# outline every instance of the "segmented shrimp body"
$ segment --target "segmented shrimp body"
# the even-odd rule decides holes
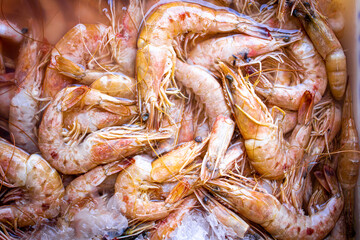
[[[0,208],[0,222],[8,222],[16,226],[22,227],[36,224],[43,219],[50,219],[56,217],[60,211],[60,206],[64,193],[64,189],[62,181],[57,171],[53,168],[39,155],[35,154],[31,155],[16,147],[1,138],[0,143],[1,150],[0,155],[0,163],[2,175],[2,184],[8,187],[19,187],[24,189],[26,195],[22,196],[20,200],[16,200],[15,203],[8,205],[3,204]]]
[[[68,77],[60,73],[61,72],[68,73],[67,65],[63,65],[61,60],[65,60],[65,64],[69,61],[74,64],[70,66],[78,66],[72,73],[76,70],[78,70],[75,75],[83,76],[83,71],[92,61],[95,66],[101,64],[94,60],[96,55],[106,52],[105,46],[108,39],[107,37],[108,27],[102,24],[78,24],[65,34],[59,42],[55,46],[51,53],[50,63],[46,70],[43,86],[43,96],[54,98],[57,92],[74,82]],[[66,71],[62,71],[64,67]]]
[[[269,38],[269,30],[261,27],[255,22],[224,9],[215,9],[199,4],[187,2],[171,2],[159,6],[148,18],[144,23],[138,38],[137,46],[138,48],[136,60],[136,64],[137,80],[139,84],[139,100],[141,108],[141,114],[149,113],[150,117],[147,123],[150,128],[159,128],[160,114],[171,104],[168,100],[165,91],[173,80],[176,57],[175,51],[172,45],[175,37],[189,32],[197,34],[211,34],[229,32],[242,32],[264,38]]]
[[[14,73],[6,73],[0,75],[0,100],[1,104],[0,111],[0,116],[5,119],[9,119],[9,115],[10,105],[11,101],[15,94],[16,86],[14,77]]]
[[[337,173],[339,181],[343,190],[345,201],[344,212],[347,229],[348,236],[351,237],[354,233],[353,225],[354,217],[353,213],[354,209],[354,198],[355,200],[354,192],[358,177],[359,171],[360,158],[359,151],[359,142],[358,133],[356,129],[356,124],[355,120],[353,116],[353,110],[351,88],[349,84],[346,91],[344,103],[343,110],[340,142],[341,148],[341,152],[339,157],[338,164]]]
[[[236,74],[224,64],[219,64],[223,74],[223,80],[225,88],[229,97],[229,102],[232,106],[236,122],[245,140],[245,147],[251,163],[256,170],[265,177],[274,178],[282,178],[285,172],[303,156],[305,147],[309,141],[311,128],[308,117],[312,110],[312,98],[311,94],[307,92],[302,99],[301,108],[299,111],[298,123],[296,127],[293,131],[289,141],[285,140],[282,132],[264,104],[256,95],[252,86],[247,83],[243,77]]]
[[[53,166],[61,172],[65,174],[76,174],[85,172],[99,165],[122,159],[137,152],[146,149],[147,145],[157,139],[165,139],[169,137],[168,133],[163,132],[150,132],[146,131],[141,127],[110,127],[108,126],[120,125],[129,122],[137,113],[137,108],[132,101],[114,98],[84,86],[80,87],[68,87],[59,92],[54,100],[49,106],[45,112],[39,130],[39,147],[45,158]],[[71,128],[66,128],[64,124],[67,112],[83,110],[90,107],[89,111],[94,114],[91,121],[96,124],[84,125],[89,123],[88,117],[80,118],[76,121],[72,121]],[[90,129],[99,131],[92,132],[86,135]],[[84,112],[85,116],[89,116],[88,112]],[[100,119],[96,118],[100,115]]]
[[[252,190],[220,179],[216,180],[210,180],[207,184],[212,192],[223,196],[222,200],[233,207],[244,217],[254,222],[259,224],[276,239],[323,239],[331,230],[334,226],[341,213],[343,205],[343,200],[336,179],[334,170],[329,167],[325,167],[324,173],[326,178],[330,185],[332,196],[324,205],[322,209],[310,216],[306,216],[300,213],[296,213],[291,210],[285,205],[280,203],[273,195],[259,191]]]
[[[294,15],[300,19],[307,33],[314,44],[316,49],[325,61],[327,75],[330,88],[331,92],[336,100],[341,100],[345,92],[347,80],[347,76],[346,57],[339,41],[332,30],[329,26],[327,22],[320,16],[316,10],[311,7],[311,4],[309,8],[305,9],[306,13],[301,13],[302,9],[297,8],[294,12]]]
[[[37,41],[35,41],[31,38],[36,36],[36,31],[34,30],[24,41],[20,50],[19,59],[15,73],[16,84],[18,87],[15,92],[14,96],[11,100],[9,111],[9,131],[13,134],[16,145],[22,148],[28,152],[33,153],[38,151],[37,140],[37,128],[39,119],[37,115],[39,110],[39,100],[42,90],[41,86],[43,78],[45,67],[48,58],[44,56],[44,47]]]
[[[176,80],[188,89],[190,89],[199,100],[199,102],[205,104],[205,110],[211,126],[216,120],[217,116],[222,115],[226,117],[230,117],[231,113],[226,103],[224,95],[221,86],[215,78],[209,73],[205,70],[197,66],[191,65],[183,62],[177,59],[175,74]]]

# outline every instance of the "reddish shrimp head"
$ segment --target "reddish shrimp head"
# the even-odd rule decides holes
[[[141,114],[149,114],[149,118],[147,124],[150,129],[159,128],[159,123],[162,113],[166,112],[171,103],[168,99],[166,92],[167,88],[176,87],[174,80],[174,73],[176,62],[176,56],[175,51],[172,45],[175,37],[185,34],[189,32],[196,34],[211,34],[233,32],[241,32],[263,38],[271,38],[270,30],[252,20],[228,11],[227,9],[216,9],[196,3],[184,2],[170,2],[159,6],[147,19],[143,24],[143,28],[140,32],[137,44],[138,49],[136,59],[136,64],[137,80],[139,84],[139,102]]]
[[[304,10],[299,7],[294,11],[294,15],[300,19],[307,33],[314,44],[316,49],[325,61],[327,75],[330,88],[332,95],[338,100],[342,99],[345,92],[347,80],[347,75],[346,58],[342,47],[339,41],[332,30],[327,23],[311,5],[300,4],[298,5],[304,6]],[[300,12],[302,11],[306,13]]]
[[[0,153],[0,163],[2,179],[2,185],[12,188],[19,188],[23,189],[25,194],[17,197],[8,195],[3,201],[6,203],[15,199],[15,202],[10,204],[3,204],[0,208],[0,221],[10,223],[15,227],[23,227],[37,224],[40,220],[56,218],[60,211],[60,204],[64,195],[64,189],[62,181],[57,171],[53,168],[39,155],[35,154],[31,155],[16,147],[1,138],[0,143],[1,152]]]
[[[345,200],[344,213],[348,237],[353,237],[354,233],[354,219],[355,193],[355,189],[359,173],[360,158],[359,149],[359,142],[358,133],[356,128],[356,124],[355,120],[353,116],[353,109],[351,89],[350,85],[348,85],[345,95],[344,105],[343,106],[342,127],[340,139],[341,151],[338,162],[337,175],[341,186],[343,190]]]
[[[15,92],[14,96],[11,100],[9,116],[9,131],[13,134],[16,145],[31,153],[37,152],[39,150],[37,144],[37,128],[39,120],[38,114],[39,110],[39,100],[42,90],[41,86],[44,74],[45,66],[48,62],[48,56],[50,55],[43,52],[39,42],[31,38],[37,35],[36,26],[33,31],[32,28],[28,37],[23,42],[21,47],[15,72],[15,80],[18,87]]]
[[[324,204],[323,208],[316,213],[309,216],[306,216],[301,213],[296,213],[290,209],[285,204],[281,204],[273,195],[255,190],[228,182],[222,179],[210,180],[207,184],[207,188],[214,194],[221,197],[222,200],[235,208],[238,213],[249,220],[261,225],[267,231],[276,239],[322,239],[331,231],[338,219],[341,213],[343,205],[343,199],[336,178],[335,170],[325,165],[324,170],[324,174],[330,187],[332,197]]]
[[[85,172],[99,165],[115,161],[144,150],[152,143],[156,140],[165,139],[170,136],[165,130],[161,132],[150,132],[141,127],[115,126],[127,123],[137,115],[137,108],[132,101],[114,98],[84,86],[81,87],[68,87],[59,92],[54,100],[49,106],[44,114],[39,130],[39,148],[49,163],[64,174],[76,174]],[[66,120],[69,116],[72,120],[68,122]]]
[[[273,118],[265,105],[255,93],[253,88],[239,72],[240,75],[236,74],[228,67],[224,63],[220,63],[219,66],[221,70],[224,88],[228,96],[229,103],[232,107],[237,125],[241,133],[245,140],[245,146],[250,162],[257,171],[265,177],[276,179],[280,179],[284,177],[284,173],[288,170],[301,159],[304,153],[304,149],[308,142],[310,137],[311,126],[309,123],[310,118],[309,115],[312,110],[312,97],[310,93],[305,92],[300,105],[298,123],[291,135],[290,139],[286,142],[281,128],[279,128],[278,124]]]

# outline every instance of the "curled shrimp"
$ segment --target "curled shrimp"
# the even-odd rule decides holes
[[[137,113],[137,107],[133,106],[134,102],[123,99],[117,99],[101,93],[96,90],[83,86],[80,87],[68,87],[59,92],[55,99],[49,106],[45,112],[39,128],[39,147],[45,158],[57,169],[65,174],[76,174],[85,172],[99,165],[118,160],[143,150],[157,139],[165,139],[170,136],[163,131],[157,133],[146,131],[141,127],[108,127],[128,123]],[[85,109],[84,118],[79,118],[67,128],[64,124],[67,112],[78,111],[82,113]],[[94,113],[93,117],[89,118],[89,112]],[[75,112],[75,117],[80,115]],[[93,125],[89,120],[95,122]]]
[[[16,226],[22,227],[36,224],[43,219],[49,219],[54,218],[60,213],[60,204],[64,195],[64,189],[62,181],[57,171],[48,164],[40,155],[36,154],[31,155],[16,147],[1,138],[0,145],[2,150],[0,154],[0,162],[2,179],[1,181],[4,186],[14,188],[21,188],[25,190],[25,195],[20,195],[20,199],[16,200],[13,204],[7,205],[3,204],[0,208],[0,222],[8,222]],[[8,196],[9,200],[2,201],[11,201],[13,196]]]
[[[158,6],[156,9],[147,19],[144,23],[139,35],[137,45],[138,48],[136,60],[136,64],[137,80],[139,84],[139,96],[140,110],[141,114],[149,114],[149,118],[147,122],[148,127],[158,129],[162,112],[167,112],[167,107],[171,104],[166,95],[166,90],[171,83],[176,88],[176,84],[173,80],[176,57],[175,51],[172,45],[175,37],[190,32],[197,34],[208,34],[232,32],[242,32],[247,34],[265,38],[271,37],[270,30],[249,19],[238,15],[225,9],[215,9],[208,6],[204,6],[202,2],[198,3],[184,2],[171,2]]]
[[[15,92],[14,96],[11,100],[9,112],[9,131],[13,134],[16,145],[22,148],[28,152],[33,153],[38,151],[37,140],[37,129],[39,118],[37,115],[39,110],[39,100],[41,93],[41,86],[45,68],[48,58],[46,52],[43,51],[44,47],[40,46],[39,42],[32,39],[36,33],[35,28],[24,41],[20,49],[19,60],[15,72],[16,83],[18,87]]]
[[[66,33],[57,43],[51,53],[50,63],[47,67],[43,84],[43,96],[54,98],[59,91],[72,83],[72,79],[60,73],[61,72],[70,72],[74,75],[79,75],[83,76],[84,72],[84,66],[88,66],[92,64],[96,66],[103,61],[96,61],[95,56],[106,53],[105,45],[106,45],[108,29],[104,24],[78,24]],[[98,71],[96,71],[96,79],[99,78]],[[71,63],[70,67],[64,63]]]
[[[221,86],[213,76],[205,70],[197,66],[190,65],[177,60],[176,63],[176,67],[175,76],[177,81],[187,88],[190,89],[199,100],[199,102],[204,104],[206,113],[211,125],[215,122],[217,116],[222,115],[226,117],[230,117],[230,112],[225,100],[225,98]]]
[[[290,86],[286,86],[274,83],[272,87],[256,87],[256,92],[265,98],[267,102],[287,109],[294,110],[298,110],[304,92],[308,91],[313,95],[315,104],[319,102],[326,89],[327,83],[326,70],[322,59],[315,49],[311,41],[306,35],[302,35],[301,39],[288,47],[291,55],[294,56],[294,59],[301,69],[300,83]]]
[[[205,155],[203,160],[200,174],[200,178],[202,182],[206,182],[210,179],[212,179],[218,174],[219,170],[219,166],[223,159],[230,143],[233,134],[235,129],[235,122],[228,117],[220,115],[216,119],[215,123],[214,123],[210,134],[210,138],[207,151]]]
[[[289,209],[285,204],[281,204],[273,195],[259,191],[254,190],[222,179],[210,180],[207,184],[207,188],[216,195],[221,197],[222,201],[235,208],[240,215],[260,225],[276,239],[322,239],[331,231],[338,219],[341,213],[343,205],[343,199],[335,175],[335,171],[328,166],[324,166],[324,174],[331,190],[332,197],[324,204],[323,208],[316,213],[309,216],[306,216],[301,213],[296,213]]]
[[[135,163],[124,171],[123,171],[118,175],[115,186],[115,196],[119,203],[119,211],[128,218],[147,221],[158,220],[167,217],[181,201],[174,204],[167,203],[163,200],[153,201],[151,192],[158,191],[161,186],[160,184],[153,185],[150,174],[152,168],[151,163],[151,158],[145,155],[138,155],[134,157]]]
[[[309,123],[309,114],[312,110],[312,95],[305,91],[299,111],[298,123],[291,136],[288,142],[285,140],[282,132],[264,104],[256,95],[253,88],[243,77],[236,74],[228,67],[223,62],[218,65],[222,71],[224,86],[228,96],[229,102],[232,106],[236,122],[245,141],[245,147],[252,166],[263,176],[274,179],[283,178],[285,173],[292,165],[297,163],[302,157],[304,153],[304,149],[308,142],[310,137],[311,126]]]
[[[294,10],[293,14],[300,19],[307,33],[314,44],[316,49],[325,61],[327,75],[330,88],[331,92],[336,100],[341,100],[345,92],[347,80],[346,58],[342,47],[339,41],[331,29],[328,24],[311,5],[301,4],[305,8],[303,13],[299,6]]]
[[[340,141],[341,150],[338,162],[337,175],[344,194],[345,204],[344,209],[344,213],[348,237],[352,237],[354,234],[354,230],[353,225],[354,217],[353,213],[354,209],[355,192],[355,187],[358,179],[360,159],[359,154],[359,142],[358,133],[356,129],[356,124],[355,120],[353,116],[353,110],[351,88],[349,84],[348,86],[345,95],[343,110]]]

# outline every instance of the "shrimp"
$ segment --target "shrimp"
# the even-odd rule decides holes
[[[227,150],[223,159],[219,162],[219,166],[218,167],[219,171],[215,172],[213,179],[226,175],[228,172],[234,170],[240,163],[245,162],[246,156],[244,143],[243,139],[238,139],[235,143],[231,144]]]
[[[20,43],[23,39],[23,34],[22,36],[23,31],[17,26],[13,23],[12,23],[7,20],[0,20],[0,37],[8,39],[16,43]]]
[[[231,229],[235,232],[237,237],[244,238],[245,235],[248,231],[250,227],[244,220],[235,213],[222,205],[211,196],[209,195],[211,194],[206,193],[204,189],[199,188],[195,192],[196,196],[198,200],[205,209],[209,212],[215,215],[219,222],[220,222],[227,227]]]
[[[233,134],[235,129],[235,122],[228,117],[220,115],[216,119],[215,123],[214,123],[210,134],[210,138],[207,151],[205,155],[203,160],[201,169],[200,176],[201,181],[205,183],[207,181],[214,178],[217,174],[219,170],[219,165],[222,161],[224,157],[230,143]]]
[[[120,100],[101,93],[87,87],[84,86],[80,87],[70,87],[63,89],[49,106],[45,112],[39,128],[39,147],[46,160],[63,174],[76,174],[83,173],[99,165],[118,160],[146,149],[152,143],[156,140],[166,139],[170,136],[166,131],[158,132],[145,131],[142,127],[129,127],[125,126],[109,127],[109,123],[106,115],[111,116],[117,125],[126,123],[137,114],[137,110],[136,106],[131,106],[134,102],[126,100]],[[64,127],[64,119],[69,111],[86,109],[87,108],[97,108],[101,115],[104,114],[103,122],[95,118],[95,122],[101,126],[95,126],[95,129],[104,128],[86,135],[88,128],[80,125],[75,122],[70,130]]]
[[[2,175],[2,185],[9,187],[19,187],[25,190],[25,196],[21,196],[20,200],[15,200],[15,203],[10,205],[2,205],[0,208],[0,222],[8,222],[15,226],[23,227],[36,224],[44,219],[49,219],[54,218],[60,213],[60,204],[64,195],[64,188],[60,176],[40,155],[36,154],[31,155],[16,147],[1,138],[0,141],[1,150],[0,155],[0,163]]]
[[[280,179],[284,177],[284,173],[303,156],[305,147],[309,141],[311,128],[308,117],[312,110],[312,97],[309,92],[305,92],[298,114],[298,123],[291,135],[289,141],[286,141],[281,130],[273,119],[264,103],[257,97],[252,86],[248,84],[242,76],[237,75],[222,62],[218,65],[222,70],[224,86],[228,96],[229,102],[232,106],[236,122],[245,141],[245,147],[252,166],[263,176],[274,179]]]
[[[276,239],[322,239],[331,231],[338,219],[341,213],[343,205],[343,199],[336,179],[336,175],[334,170],[328,166],[324,166],[324,174],[331,190],[332,196],[326,203],[322,209],[313,215],[307,216],[300,213],[296,213],[292,211],[285,205],[280,203],[273,195],[237,185],[233,184],[221,179],[211,180],[207,183],[207,188],[216,195],[220,196],[223,201],[235,208],[240,215],[260,225]]]
[[[91,198],[98,192],[103,189],[104,181],[109,181],[110,177],[115,174],[130,166],[134,162],[131,158],[130,160],[121,161],[117,161],[104,165],[99,166],[80,176],[71,181],[69,185],[66,186],[64,199],[69,205],[66,210],[63,214],[66,220],[70,221],[76,213],[80,210],[78,206],[82,204],[82,201],[86,201],[86,198]],[[111,188],[113,188],[115,184],[115,178],[112,185],[111,183]]]
[[[290,45],[289,48],[291,55],[294,56],[296,62],[302,70],[301,83],[291,86],[287,86],[275,84],[270,87],[256,87],[256,92],[265,98],[267,102],[277,106],[291,110],[298,110],[300,105],[301,99],[305,91],[309,91],[314,97],[314,104],[319,102],[325,92],[327,84],[326,69],[323,61],[319,54],[318,54],[309,38],[305,35],[303,35],[300,40]]]
[[[299,34],[290,37],[286,35],[277,37],[271,40],[239,34],[229,36],[209,39],[199,43],[189,52],[187,60],[188,63],[193,64],[200,65],[211,71],[216,71],[217,61],[221,61],[230,64],[235,65],[234,63],[240,59],[248,63],[252,58],[263,54],[272,52],[284,46],[286,46],[299,40]]]
[[[110,6],[110,16],[108,13],[107,15],[110,21],[111,28],[108,34],[110,47],[112,55],[117,63],[119,64],[120,70],[131,77],[135,76],[135,70],[136,48],[136,44],[138,33],[141,23],[143,19],[143,14],[141,6],[144,5],[142,0],[130,0],[129,5],[126,9],[121,19],[120,24],[116,22],[115,7],[115,1],[112,0],[108,2]]]
[[[138,155],[134,157],[135,163],[124,171],[120,172],[117,178],[115,186],[115,197],[119,203],[119,211],[128,218],[146,221],[157,220],[167,217],[182,201],[172,204],[167,203],[163,200],[159,200],[155,201],[151,199],[151,189],[157,190],[160,186],[151,183],[151,158],[145,155]]]
[[[33,153],[38,151],[37,140],[37,129],[39,118],[37,115],[39,110],[39,100],[41,93],[41,86],[45,68],[48,59],[46,50],[41,50],[45,48],[39,42],[32,39],[36,33],[36,29],[34,29],[24,41],[20,51],[19,58],[15,73],[15,79],[18,87],[15,92],[14,96],[11,100],[9,111],[9,131],[13,134],[16,145],[24,149],[29,153]]]
[[[356,128],[356,124],[355,120],[353,116],[353,110],[351,89],[350,85],[348,85],[345,96],[342,119],[341,132],[340,140],[341,150],[338,162],[337,175],[341,186],[343,191],[345,201],[344,212],[345,219],[348,237],[353,237],[354,233],[353,225],[354,217],[353,213],[354,209],[354,193],[356,184],[358,179],[360,159],[359,154],[359,142],[358,133]]]
[[[183,200],[183,201],[180,206],[176,210],[169,214],[165,219],[161,220],[156,224],[155,229],[156,230],[151,231],[150,238],[150,240],[157,240],[168,239],[173,231],[178,227],[182,220],[189,212],[191,210],[196,206],[197,202],[196,198],[192,197],[194,196],[190,196]]]
[[[175,37],[190,32],[197,34],[210,34],[232,32],[243,32],[247,34],[265,38],[271,37],[270,30],[249,19],[237,15],[225,9],[214,9],[200,4],[187,2],[171,2],[159,6],[148,18],[144,23],[139,35],[137,43],[138,49],[136,59],[136,68],[139,93],[140,114],[149,114],[147,125],[150,129],[159,127],[159,122],[162,112],[167,112],[167,107],[172,104],[168,99],[165,91],[171,83],[176,86],[176,84],[173,80],[176,57],[172,44]]]
[[[294,12],[293,11],[294,16],[298,17],[300,20],[316,49],[325,61],[327,75],[330,88],[331,92],[336,100],[341,100],[345,92],[347,80],[347,76],[346,59],[344,52],[340,43],[334,33],[330,28],[326,21],[319,15],[317,11],[311,8],[311,5],[302,4],[305,9],[305,13],[301,12],[297,7]]]
[[[186,142],[193,140],[195,138],[194,135],[194,111],[193,113],[194,104],[191,97],[190,96],[189,101],[186,105],[182,115],[181,124],[179,131],[179,137],[178,141],[180,144]]]
[[[84,66],[90,65],[94,59],[96,64],[101,64],[102,61],[96,61],[94,55],[105,55],[106,49],[103,48],[106,45],[108,29],[104,24],[78,24],[65,34],[59,42],[55,46],[51,53],[50,63],[47,67],[43,84],[43,97],[48,97],[55,98],[55,96],[59,91],[73,82],[70,78],[59,73],[58,68],[61,70],[62,64],[61,60],[67,59],[74,63]],[[84,73],[80,71],[80,75]],[[79,67],[81,69],[85,68]]]
[[[152,162],[151,179],[155,182],[162,182],[177,174],[187,165],[193,162],[201,153],[208,141],[208,138],[199,143],[194,140],[183,144]]]
[[[185,87],[192,90],[196,97],[198,97],[200,102],[204,104],[206,113],[211,125],[215,122],[217,116],[222,115],[226,117],[230,117],[230,112],[225,100],[225,98],[221,86],[214,77],[203,69],[202,68],[184,63],[177,59],[176,64],[175,77],[177,78],[175,79]]]
[[[172,136],[168,139],[161,142],[156,150],[156,155],[171,151],[174,147],[175,148],[178,143],[180,127],[180,123],[183,115],[185,103],[185,99],[181,98],[175,98],[176,97],[171,95],[171,99],[173,96],[175,99],[173,101],[174,105],[170,108],[168,115],[162,120],[161,124],[161,128],[163,129],[167,129],[172,132]]]

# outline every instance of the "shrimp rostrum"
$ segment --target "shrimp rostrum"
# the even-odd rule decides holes
[[[176,62],[176,54],[172,45],[175,37],[185,34],[189,32],[200,35],[235,32],[242,33],[263,38],[272,38],[271,29],[261,25],[250,19],[239,15],[226,9],[221,8],[217,9],[212,8],[204,2],[197,1],[197,3],[183,2],[172,2],[161,5],[152,13],[144,23],[137,42],[138,49],[136,59],[136,68],[139,91],[140,114],[149,114],[149,118],[147,124],[149,128],[158,128],[161,115],[171,104],[166,95],[166,90],[172,85],[176,87],[174,80],[174,73]],[[276,30],[277,35],[280,30]]]
[[[54,218],[60,213],[60,204],[63,198],[65,192],[61,178],[57,171],[48,164],[40,155],[36,154],[29,155],[29,154],[7,142],[6,140],[0,138],[0,163],[2,179],[1,181],[4,186],[11,188],[22,188],[24,190],[19,197],[18,192],[14,191],[9,194],[2,200],[4,204],[0,208],[0,222],[9,223],[16,227],[22,227],[36,224],[43,219],[49,219]]]

